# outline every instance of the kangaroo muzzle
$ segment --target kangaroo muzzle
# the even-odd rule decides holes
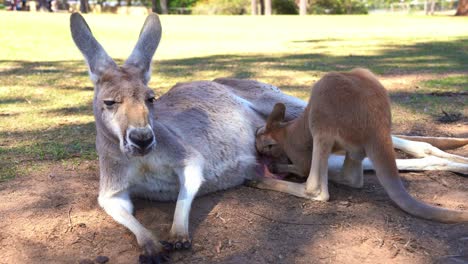
[[[135,155],[145,155],[150,152],[156,143],[155,137],[151,127],[149,126],[138,128],[131,128],[127,130],[127,137],[126,137],[128,145],[130,145],[132,149],[132,153]]]

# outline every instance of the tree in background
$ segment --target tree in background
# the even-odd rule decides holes
[[[140,2],[144,5],[148,7],[152,6],[151,7],[153,12],[157,13],[162,14],[174,13],[174,9],[177,14],[177,9],[186,9],[187,12],[195,5],[198,0],[138,0],[138,2]],[[120,1],[122,0],[117,0]]]
[[[89,11],[89,5],[88,0],[80,0],[80,12],[83,13],[88,13]]]
[[[255,0],[251,0],[251,14],[253,15],[257,15],[257,1]]]
[[[265,15],[271,15],[272,13],[272,1],[270,0],[264,0],[265,6]]]
[[[313,0],[309,7],[309,12],[315,14],[367,14],[368,12],[366,5],[360,0]]]
[[[426,0],[424,4],[424,11],[426,15],[434,15],[435,8],[436,4],[436,0]]]
[[[251,0],[198,0],[192,9],[192,14],[213,15],[242,15],[247,13],[249,8],[251,5]]]
[[[468,16],[468,0],[459,0],[456,14],[454,15],[459,16]]]
[[[297,15],[298,13],[298,7],[295,1],[293,0],[272,0],[272,9],[274,14],[282,14]]]
[[[307,13],[307,0],[300,0],[299,7],[299,14],[302,15],[306,15]]]
[[[164,14],[168,14],[168,7],[167,0],[160,0],[161,13]]]
[[[259,0],[259,1],[257,5],[257,0],[251,0],[250,3],[250,8],[253,16],[254,15],[265,15],[270,16],[272,13],[272,4],[271,0]],[[258,9],[258,4],[261,4],[260,5],[260,13]]]

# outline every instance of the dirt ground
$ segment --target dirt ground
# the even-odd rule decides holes
[[[331,201],[325,203],[309,201],[270,191],[259,190],[243,186],[201,197],[194,201],[190,223],[193,245],[192,250],[174,253],[171,257],[173,263],[398,263],[468,263],[468,224],[444,224],[418,219],[401,211],[391,203],[373,173],[366,173],[364,189],[359,189],[330,184]],[[41,171],[0,184],[0,263],[78,263],[84,259],[93,259],[98,256],[106,256],[110,259],[109,263],[136,263],[140,252],[133,235],[103,212],[97,205],[98,169],[96,161],[86,161],[78,164],[51,162],[47,166],[47,172]],[[412,195],[426,202],[450,208],[468,210],[468,177],[450,172],[401,173],[406,186]],[[175,204],[138,200],[136,204],[136,216],[147,227],[162,235],[168,233]],[[457,136],[465,136],[459,126],[439,128],[457,132]],[[468,156],[468,147],[456,151],[460,155]]]

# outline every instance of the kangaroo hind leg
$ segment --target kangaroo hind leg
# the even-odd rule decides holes
[[[298,197],[305,198],[309,198],[305,193],[305,184],[301,183],[297,183],[281,180],[269,178],[261,178],[254,181],[246,181],[246,186],[257,188],[259,189],[270,190],[290,194]]]
[[[343,166],[339,174],[330,174],[330,180],[336,183],[346,185],[350,187],[357,188],[363,188],[363,168],[362,161],[365,155],[361,152],[353,152],[347,151],[346,154]]]
[[[305,191],[311,200],[324,201],[328,201],[329,197],[328,184],[328,159],[330,155],[334,142],[333,138],[327,135],[322,135],[317,133],[313,135],[313,148],[311,166],[308,178],[306,184],[306,189]]]

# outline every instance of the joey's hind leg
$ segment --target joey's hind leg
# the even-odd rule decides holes
[[[203,162],[197,161],[177,171],[178,177],[179,177],[180,189],[176,205],[172,227],[170,231],[170,240],[162,242],[165,248],[169,250],[172,249],[189,249],[191,246],[191,240],[189,234],[189,216],[192,203],[203,181],[203,177],[202,173],[203,169]]]
[[[309,198],[309,196],[305,194],[305,184],[301,183],[297,183],[291,182],[270,178],[261,178],[253,181],[249,180],[244,183],[250,187],[267,190],[271,190],[284,193],[290,194],[298,197],[305,198]]]
[[[364,158],[364,154],[358,153],[354,153],[346,152],[346,154],[343,166],[339,173],[340,174],[330,174],[330,180],[336,183],[346,185],[355,188],[363,188],[363,172],[362,159]]]
[[[306,184],[305,188],[306,195],[308,195],[310,199],[320,201],[329,201],[328,182],[328,158],[330,155],[333,145],[333,139],[327,136],[323,136],[319,134],[313,134],[313,149],[311,165],[310,172]]]

